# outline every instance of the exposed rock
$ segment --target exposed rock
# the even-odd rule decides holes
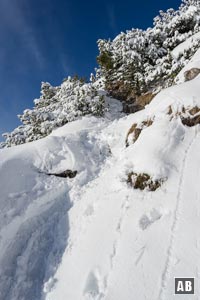
[[[193,116],[200,112],[200,108],[196,106],[189,110],[189,113]]]
[[[143,128],[146,127],[148,127],[152,125],[153,124],[153,120],[152,119],[148,119],[142,122]]]
[[[150,103],[155,96],[156,94],[151,93],[153,92],[150,92],[143,94],[139,96],[134,95],[134,97],[130,97],[131,95],[128,96],[128,100],[124,101],[123,104],[123,112],[128,113],[134,113],[143,109],[144,109],[145,106]]]
[[[133,134],[133,143],[137,140],[142,130],[141,128],[137,128],[137,123],[134,123],[129,130],[127,134],[125,142],[127,148],[129,145],[128,139],[131,134]]]
[[[109,95],[110,96],[119,100],[122,101],[123,105],[123,112],[128,113],[134,113],[138,111],[143,109],[146,105],[150,103],[151,101],[155,96],[156,95],[151,92],[147,92],[142,94],[138,92],[129,84],[128,83],[121,80],[116,82],[107,84],[106,87],[107,90]]]
[[[149,104],[156,95],[156,94],[151,93],[153,92],[149,92],[144,94],[143,94],[137,97],[136,100],[136,104],[137,104],[144,108],[147,104]]]
[[[66,177],[70,178],[74,178],[77,174],[77,171],[75,170],[76,171],[69,170],[65,170],[65,171],[58,173],[47,173],[47,175],[52,175],[63,178],[68,178]]]
[[[138,125],[137,123],[134,123],[129,130],[127,134],[125,144],[126,142],[126,147],[130,146],[129,145],[129,141],[128,140],[130,135],[133,135],[132,143],[136,142],[140,135],[143,129],[148,127],[152,125],[153,124],[153,120],[149,119],[146,120],[142,122],[142,123]]]
[[[123,103],[123,112],[128,114],[133,113],[134,113],[143,109],[143,107],[139,105],[138,106],[135,102],[131,102],[125,101]]]
[[[135,93],[128,83],[126,83],[123,81],[116,81],[118,82],[111,83],[106,85],[106,88],[109,94],[109,96],[113,96],[112,97],[117,99],[121,101],[129,101],[132,103],[134,103],[136,99]]]
[[[193,79],[200,73],[200,69],[198,68],[193,68],[189,70],[184,72],[185,81],[189,81]]]
[[[133,125],[130,129],[127,136],[126,141],[126,147],[130,146],[129,145],[128,138],[130,134],[134,134],[133,135],[132,143],[135,143],[139,137],[142,131],[142,128],[137,128],[137,124],[133,124]]]

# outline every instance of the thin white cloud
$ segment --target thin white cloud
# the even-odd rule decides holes
[[[38,66],[42,68],[44,65],[44,58],[35,33],[29,21],[28,19],[27,21],[26,11],[23,10],[23,1],[7,0],[1,0],[0,3],[0,22],[1,28],[2,28],[6,31],[8,30],[15,33],[16,34],[22,38],[25,47],[27,47],[29,52],[34,59]]]
[[[113,3],[109,3],[107,6],[107,13],[109,25],[114,34],[116,34],[118,30],[117,29],[116,17],[114,4]]]
[[[70,70],[72,69],[69,63],[69,61],[67,57],[66,53],[60,46],[59,53],[59,64],[61,69],[66,77],[70,74]]]

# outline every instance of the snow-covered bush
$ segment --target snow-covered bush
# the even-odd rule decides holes
[[[23,114],[18,116],[23,124],[10,133],[3,134],[5,142],[1,144],[2,147],[22,144],[28,142],[39,139],[50,134],[52,130],[78,118],[79,117],[90,114],[97,116],[102,116],[104,112],[104,96],[100,95],[99,93],[92,83],[85,83],[77,78],[68,77],[59,87],[53,87],[48,83],[42,83],[41,90],[41,97],[33,101],[35,105],[33,109],[28,109],[24,110]]]
[[[180,53],[179,57],[174,57],[172,51],[176,46],[183,42],[191,36],[200,31],[200,1],[196,0],[183,0],[181,6],[177,11],[170,9],[165,12],[161,11],[159,15],[154,20],[154,26],[146,30],[134,29],[130,30],[125,33],[120,33],[113,41],[107,40],[98,40],[99,54],[97,60],[100,66],[100,71],[106,82],[106,88],[111,94],[115,96],[119,95],[121,99],[125,98],[129,100],[131,93],[131,99],[134,91],[135,97],[150,90],[157,90],[172,85],[176,76],[184,65],[188,62],[188,60],[194,53],[196,49],[200,44],[198,40],[191,41],[190,48]],[[120,93],[113,94],[114,90],[120,90]],[[124,90],[125,97],[122,97],[122,90]]]

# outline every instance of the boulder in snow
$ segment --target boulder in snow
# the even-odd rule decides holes
[[[198,68],[193,68],[184,72],[185,81],[188,81],[194,79],[198,74],[199,76],[200,70],[199,68]]]

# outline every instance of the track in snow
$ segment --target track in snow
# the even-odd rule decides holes
[[[181,233],[177,229],[179,221],[180,223],[180,218],[184,218],[187,213],[187,211],[183,211],[184,215],[180,215],[180,211],[182,204],[183,206],[183,201],[190,201],[190,199],[184,199],[183,190],[184,192],[184,178],[187,174],[186,172],[187,166],[187,162],[190,158],[190,153],[193,147],[198,136],[196,130],[196,128],[194,128],[195,131],[188,146],[185,151],[184,157],[182,162],[182,166],[180,172],[180,178],[178,188],[176,205],[175,208],[173,218],[171,229],[171,235],[168,249],[167,250],[167,255],[162,276],[161,285],[158,297],[158,300],[170,299],[168,295],[166,299],[165,293],[167,285],[170,280],[173,281],[175,276],[172,276],[172,268],[175,263],[176,265],[175,261],[177,260],[174,256],[174,245],[175,241],[177,238]],[[178,277],[189,277],[188,274],[178,274],[180,275],[175,275]],[[200,169],[200,168],[197,163],[196,167]],[[186,228],[186,234],[187,232],[187,226]],[[187,260],[187,256],[185,259]],[[179,263],[179,261],[176,262]],[[195,274],[192,275],[195,276]]]

